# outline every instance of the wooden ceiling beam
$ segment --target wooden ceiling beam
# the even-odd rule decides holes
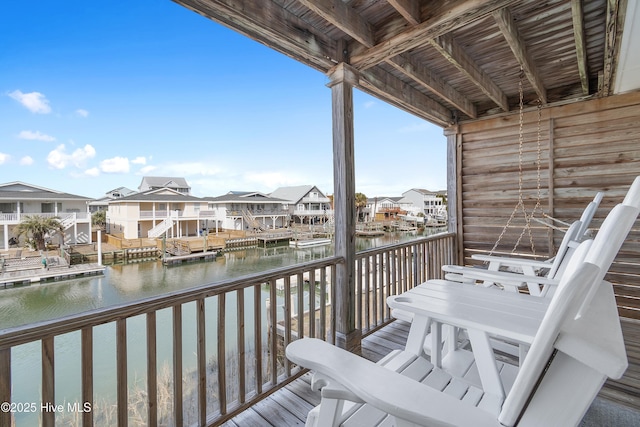
[[[533,60],[527,51],[526,45],[518,29],[508,8],[503,9],[493,12],[493,16],[496,22],[518,62],[522,68],[529,82],[537,94],[540,100],[543,104],[547,104],[546,90]]]
[[[574,35],[576,50],[577,63],[583,94],[588,96],[589,92],[589,83],[588,66],[586,45],[584,27],[584,19],[582,0],[571,0],[571,5]]]
[[[359,86],[363,90],[369,93],[417,116],[443,127],[447,127],[453,123],[453,119],[450,110],[445,107],[391,74],[379,68],[376,68],[360,72]]]
[[[472,118],[477,118],[477,113],[475,105],[468,99],[448,84],[441,78],[419,62],[413,60],[409,55],[405,53],[397,56],[386,61],[390,65],[440,97],[453,105],[466,115]]]
[[[302,4],[365,46],[370,47],[374,45],[374,35],[372,26],[356,12],[353,8],[341,1],[337,0],[297,0]]]
[[[325,73],[338,62],[340,56],[337,51],[337,43],[321,32],[314,32],[312,27],[273,1],[255,2],[244,2],[243,8],[239,9],[235,0],[172,0],[175,2],[207,18],[214,20],[231,29],[257,41],[300,62],[308,65]]]
[[[418,0],[387,0],[389,4],[399,12],[409,23],[413,25],[417,25],[420,21],[420,6]]]
[[[431,45],[454,66],[480,89],[504,111],[509,111],[509,107],[506,95],[503,92],[493,81],[454,40],[450,35],[444,35],[430,41]]]
[[[379,42],[374,46],[366,49],[352,52],[350,56],[352,65],[361,70],[368,69],[385,60],[419,46],[434,38],[488,15],[494,11],[501,9],[519,0],[438,0],[430,3],[426,14],[422,12],[426,19],[417,25],[393,35],[377,35]],[[395,31],[396,26],[389,26],[389,31]]]
[[[617,60],[620,47],[620,40],[625,18],[626,8],[626,0],[607,0],[605,39],[604,66],[602,76],[602,80],[601,95],[606,96],[613,94],[614,86],[615,70],[617,67]]]
[[[354,39],[367,47],[373,46],[371,25],[354,10],[340,0],[297,0],[301,3],[330,23],[336,26]],[[429,71],[426,67],[411,60],[410,56],[404,55],[391,59],[386,62],[418,83],[453,105],[465,114],[473,118],[477,117],[475,106],[466,98],[449,85],[442,79]],[[438,108],[443,115],[444,110]]]

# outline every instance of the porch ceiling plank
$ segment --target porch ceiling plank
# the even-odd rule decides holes
[[[605,39],[604,64],[602,86],[601,90],[604,96],[608,96],[613,94],[614,86],[615,71],[617,67],[618,52],[620,48],[620,41],[623,24],[625,20],[626,7],[626,0],[607,0]]]
[[[420,6],[418,0],[388,0],[388,3],[400,13],[409,23],[413,25],[417,25],[420,21]]]
[[[255,2],[243,2],[243,7],[239,8],[236,1],[230,0],[172,0],[175,2],[195,12],[224,25],[275,50],[280,52],[325,73],[338,62],[340,56],[337,51],[337,43],[326,35],[319,31],[273,1]]]
[[[477,113],[475,105],[468,99],[454,88],[448,84],[441,78],[419,62],[412,59],[409,54],[405,53],[385,61],[390,65],[445,100],[449,102],[470,117],[477,118]]]
[[[576,50],[577,62],[583,94],[588,96],[589,92],[589,86],[588,65],[586,43],[584,25],[584,13],[582,4],[582,0],[571,0],[571,4],[573,25]]]
[[[352,8],[339,0],[296,0],[332,24],[338,27],[344,32],[368,48],[373,46],[373,33],[372,26]],[[426,67],[414,60],[407,54],[402,54],[395,58],[391,58],[385,61],[401,72],[455,106],[467,115],[473,118],[477,117],[475,106],[468,100],[442,79],[429,71]]]
[[[452,118],[451,111],[441,104],[430,98],[421,92],[389,73],[379,68],[375,68],[360,73],[359,86],[364,90],[422,118],[444,127],[448,126],[453,122]]]
[[[492,100],[504,111],[509,111],[509,107],[507,97],[501,89],[494,83],[489,75],[485,73],[453,38],[449,35],[443,35],[429,42],[430,44],[453,65],[488,96]]]
[[[340,0],[296,0],[302,4],[364,45],[370,47],[374,45],[374,34],[373,27],[352,8]]]
[[[381,41],[374,46],[363,51],[354,51],[351,55],[351,64],[361,71],[372,67],[387,59],[422,45],[430,40],[476,20],[484,17],[496,10],[506,7],[519,0],[438,0],[429,5],[427,19],[420,23],[396,34],[377,35],[377,39]],[[395,26],[390,26],[389,31],[395,31]]]
[[[500,29],[518,62],[521,66],[527,78],[543,104],[547,104],[547,98],[546,91],[534,61],[527,51],[526,45],[522,36],[519,31],[511,14],[508,8],[503,9],[493,12],[493,16]]]

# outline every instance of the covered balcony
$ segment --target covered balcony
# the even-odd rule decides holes
[[[285,425],[301,423],[320,397],[309,389],[307,373],[284,358],[283,348],[300,337],[318,337],[374,360],[406,343],[407,324],[393,319],[385,299],[442,274],[442,264],[473,264],[472,254],[495,253],[547,258],[554,254],[567,226],[550,226],[536,220],[575,220],[598,190],[605,194],[591,226],[596,230],[610,209],[621,201],[634,178],[640,174],[640,82],[637,78],[637,45],[640,13],[635,3],[619,0],[344,1],[340,0],[286,1],[175,0],[179,4],[327,74],[332,98],[333,122],[335,249],[334,257],[236,279],[209,284],[168,295],[34,325],[0,331],[0,401],[12,402],[12,352],[15,346],[35,342],[42,348],[41,402],[56,406],[56,358],[55,337],[72,332],[79,335],[82,402],[96,409],[81,414],[83,426],[102,425],[93,386],[101,379],[93,371],[93,328],[108,324],[114,327],[117,393],[113,406],[117,425]],[[352,89],[361,90],[443,128],[448,148],[448,233],[359,253],[355,249],[356,224],[353,108]],[[621,380],[607,382],[599,397],[620,406],[603,423],[616,424],[616,412],[640,410],[639,346],[640,316],[640,266],[639,227],[637,221],[606,277],[614,285],[630,366]],[[128,382],[127,330],[141,321],[146,331],[146,372],[141,400],[134,401]],[[183,330],[187,327],[197,330],[195,372],[184,370]],[[160,376],[159,335],[171,341],[169,376]],[[55,411],[42,411],[42,426],[54,426],[58,417]],[[2,412],[0,426],[11,424],[11,412]]]

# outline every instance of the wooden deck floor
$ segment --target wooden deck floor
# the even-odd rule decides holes
[[[640,321],[625,321],[623,325],[629,361],[629,368],[621,380],[607,382],[594,406],[586,416],[582,426],[592,426],[606,424],[620,427],[637,426],[640,419]],[[308,412],[320,402],[319,392],[313,392],[310,387],[311,374],[307,373],[297,380],[291,383],[256,405],[248,409],[223,425],[227,427],[303,426]],[[392,350],[404,348],[410,325],[402,321],[396,321],[364,339],[362,347],[363,356],[373,361],[377,361]],[[623,418],[617,418],[617,412],[624,412]]]

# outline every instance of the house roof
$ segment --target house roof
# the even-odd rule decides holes
[[[284,199],[278,198],[259,192],[249,192],[231,191],[230,193],[215,197],[207,197],[202,199],[212,203],[227,203],[231,202],[244,203],[289,203],[289,201]]]
[[[190,188],[185,178],[179,177],[168,177],[148,176],[143,177],[139,188],[142,188],[143,184],[156,188]]]
[[[196,202],[202,202],[204,199],[179,192],[169,188],[159,188],[161,189],[150,190],[111,200],[109,204],[125,203],[130,202],[187,202],[191,201]]]
[[[325,196],[316,186],[312,185],[301,185],[299,186],[295,186],[281,187],[270,193],[270,196],[286,200],[292,203],[296,203],[298,202],[314,189],[320,193],[324,197]]]
[[[396,203],[398,203],[404,198],[401,196],[397,197],[377,196],[379,197],[368,198],[367,201],[368,204],[380,203],[386,200]]]
[[[61,201],[65,200],[70,201],[85,201],[92,200],[92,198],[67,193],[18,181],[0,184],[0,200],[14,201],[19,200],[52,201]]]
[[[595,0],[571,2],[567,0],[475,0],[386,1],[242,0],[235,1],[201,0],[173,0],[180,4],[330,76],[338,64],[347,69],[357,88],[404,110],[444,127],[466,120],[502,114],[518,109],[521,86],[525,106],[536,107],[538,98],[543,104],[568,102],[588,97],[599,97],[639,89],[636,57],[640,15],[632,12],[636,3],[622,0]]]

